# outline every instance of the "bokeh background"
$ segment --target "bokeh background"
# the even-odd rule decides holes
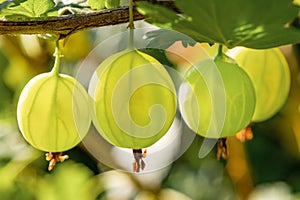
[[[181,145],[177,148],[183,148],[174,161],[168,165],[162,165],[152,172],[136,174],[113,168],[96,156],[103,156],[103,160],[117,159],[109,154],[111,147],[100,139],[92,126],[85,143],[81,144],[67,152],[71,159],[57,165],[53,171],[47,172],[47,163],[45,159],[45,152],[38,151],[26,143],[18,128],[16,118],[16,109],[18,98],[23,87],[33,76],[51,70],[54,61],[53,54],[56,42],[46,40],[35,35],[1,35],[0,40],[0,200],[29,200],[33,199],[52,200],[63,199],[67,200],[86,199],[138,200],[167,199],[223,200],[246,199],[255,200],[276,199],[281,200],[300,199],[300,89],[299,62],[300,50],[298,45],[280,47],[290,66],[292,80],[289,97],[282,109],[272,118],[262,123],[252,124],[254,136],[252,140],[242,143],[234,137],[228,138],[229,156],[227,160],[216,160],[217,151],[216,147],[204,158],[199,158],[198,153],[204,138],[194,135],[182,122],[181,127]],[[99,28],[79,32],[67,38],[64,45],[61,72],[75,76],[85,71],[80,69],[86,58],[97,45],[112,35],[127,29],[125,24]],[[178,42],[169,47],[194,63],[217,52],[216,48],[205,44],[197,44],[193,46],[184,47]],[[191,65],[185,61],[161,51],[151,53],[161,61],[179,71],[183,71]],[[86,147],[91,144],[100,154],[95,155]],[[149,26],[142,22],[138,22],[137,27]],[[83,79],[83,83],[87,88],[88,80]],[[150,163],[150,158],[145,158],[146,163]],[[95,58],[94,62],[98,62],[99,58]],[[92,139],[97,136],[97,140]]]

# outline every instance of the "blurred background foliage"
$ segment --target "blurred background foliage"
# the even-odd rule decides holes
[[[29,79],[38,74],[50,70],[53,63],[54,42],[48,41],[37,36],[21,35],[17,36],[1,35],[0,40],[0,200],[27,200],[35,199],[50,200],[63,199],[67,200],[86,199],[112,199],[125,200],[134,199],[138,200],[167,199],[225,200],[244,199],[256,200],[265,199],[279,200],[300,199],[300,106],[299,61],[300,51],[299,46],[286,46],[281,48],[289,63],[291,69],[292,79],[291,91],[288,100],[280,112],[275,116],[267,121],[253,125],[254,138],[250,141],[242,143],[234,137],[228,138],[229,156],[228,160],[216,160],[216,148],[202,160],[197,156],[203,140],[200,136],[196,136],[192,143],[182,156],[169,166],[151,173],[135,174],[113,169],[100,162],[85,149],[84,145],[80,145],[66,153],[70,156],[69,160],[57,165],[53,171],[48,172],[44,153],[34,149],[26,143],[18,129],[16,121],[16,106],[20,92]],[[81,63],[97,44],[113,34],[125,30],[126,24],[116,26],[99,28],[80,32],[68,37],[63,48],[64,55],[61,72],[75,75]],[[216,49],[206,44],[199,44],[185,48],[179,43],[175,43],[171,48],[195,62],[205,57],[213,55]],[[163,52],[157,53],[151,53],[159,59],[172,65],[180,71],[189,65],[185,61]],[[191,131],[185,127],[182,134]],[[204,56],[203,51],[209,52]],[[141,22],[138,26],[144,26]],[[99,144],[99,149],[103,148]]]

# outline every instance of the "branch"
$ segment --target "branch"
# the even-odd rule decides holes
[[[0,21],[0,34],[51,34],[59,36],[60,39],[64,38],[74,33],[82,30],[104,26],[120,24],[125,23],[129,21],[129,13],[128,6],[114,9],[97,11],[85,14],[78,14],[55,17],[51,17],[43,19],[39,18],[22,21],[18,20],[14,21]],[[168,7],[172,9],[177,10],[172,1],[162,1],[157,3]],[[135,9],[134,10],[134,20],[141,20],[146,18]]]

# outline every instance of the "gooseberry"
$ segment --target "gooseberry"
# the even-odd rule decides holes
[[[290,73],[288,64],[285,58],[281,52],[278,48],[266,49],[259,50],[240,47],[235,49],[231,50],[230,54],[236,61],[247,73],[251,79],[253,83],[255,89],[256,97],[256,106],[254,114],[252,120],[254,122],[260,122],[268,119],[278,112],[282,107],[286,101],[289,93],[290,87]]]
[[[179,108],[185,122],[193,131],[202,136],[209,138],[221,138],[233,135],[247,126],[252,118],[255,106],[255,91],[249,76],[237,65],[224,60],[222,56],[218,56],[214,59],[206,59],[197,63],[188,70],[184,76],[185,80],[181,85],[179,89]]]
[[[174,119],[176,111],[176,94],[173,82],[163,65],[154,58],[138,50],[130,50],[128,49],[112,55],[103,61],[96,70],[91,80],[89,87],[89,93],[94,101],[93,106],[93,123],[98,131],[107,141],[116,146],[125,148],[138,149],[144,148],[153,144],[161,138],[168,130]]]
[[[72,148],[78,144],[86,134],[90,126],[91,120],[89,105],[89,97],[84,87],[74,78],[68,75],[58,74],[53,71],[40,74],[33,78],[27,83],[22,92],[19,99],[17,109],[17,119],[20,130],[27,142],[34,147],[40,150],[48,152],[60,152],[68,150]]]

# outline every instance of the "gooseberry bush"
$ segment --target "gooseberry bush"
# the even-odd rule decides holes
[[[289,91],[290,83],[289,69],[284,57],[276,46],[292,43],[299,33],[291,26],[286,26],[294,16],[298,8],[287,1],[281,1],[282,6],[288,11],[288,16],[283,18],[272,12],[267,16],[276,22],[274,26],[267,25],[266,17],[264,12],[259,12],[253,15],[253,6],[259,6],[259,2],[249,2],[244,12],[240,12],[239,17],[228,16],[226,8],[236,13],[241,1],[235,0],[230,7],[223,7],[216,1],[209,2],[189,0],[188,2],[175,1],[175,4],[183,14],[179,15],[165,7],[144,2],[137,2],[138,11],[147,16],[146,21],[163,28],[176,30],[190,37],[186,45],[193,45],[197,42],[205,42],[219,45],[219,49],[215,57],[191,64],[190,69],[185,73],[177,95],[173,81],[163,65],[153,57],[136,49],[134,42],[133,1],[129,2],[129,21],[130,35],[127,48],[108,57],[99,65],[90,81],[89,89],[90,99],[82,85],[74,78],[59,73],[60,60],[61,56],[59,42],[62,35],[44,36],[56,40],[55,64],[51,72],[38,75],[28,82],[20,95],[17,112],[19,128],[25,139],[34,147],[40,150],[48,152],[46,160],[50,160],[49,169],[52,169],[57,161],[64,161],[61,152],[71,149],[79,143],[87,133],[92,119],[94,125],[102,137],[114,146],[133,149],[137,165],[140,166],[142,148],[146,148],[157,142],[169,129],[174,119],[177,106],[176,96],[178,96],[180,113],[188,127],[196,133],[206,138],[215,138],[225,142],[222,146],[226,145],[226,137],[233,136],[246,129],[254,122],[267,120],[280,110],[286,100]],[[51,0],[43,1],[44,5],[29,0],[22,2],[7,2],[5,8],[1,10],[2,15],[9,20],[15,18],[13,14],[26,18],[31,17],[51,16],[55,13],[62,15],[61,10],[67,9],[71,12],[75,12],[73,6],[65,7],[61,4],[55,4]],[[121,7],[120,1],[88,1],[86,5],[93,9],[108,9]],[[179,34],[168,34],[167,30],[162,39],[169,37],[166,43],[170,45],[177,41],[184,41],[184,37]],[[161,30],[151,32],[152,41],[158,40]],[[229,48],[229,53],[234,52],[231,58],[223,52],[222,46]],[[235,46],[244,46],[244,49],[235,50]],[[195,12],[203,14],[196,17]],[[135,166],[133,171],[140,171]],[[265,101],[270,103],[265,107]],[[220,19],[223,23],[217,24]],[[257,48],[266,50],[253,50]],[[265,3],[275,3],[271,1]]]
[[[55,43],[54,63],[49,72],[39,73],[26,83],[18,99],[16,115],[20,132],[26,141],[33,147],[46,153],[46,158],[49,162],[49,170],[53,169],[57,162],[62,162],[70,157],[62,153],[70,150],[85,140],[94,126],[100,138],[113,148],[123,151],[132,150],[132,172],[148,171],[145,160],[147,152],[151,156],[157,144],[176,136],[172,136],[171,130],[177,119],[185,127],[203,140],[199,147],[199,157],[205,156],[213,149],[217,149],[217,159],[230,159],[230,148],[227,144],[227,139],[236,137],[242,142],[255,137],[256,133],[251,131],[251,127],[274,118],[284,107],[290,94],[292,76],[291,69],[282,51],[282,46],[299,43],[300,37],[297,18],[300,9],[296,1],[284,0],[277,1],[273,0],[232,0],[225,3],[217,0],[151,1],[90,0],[72,3],[48,0],[37,1],[32,0],[2,1],[0,13],[2,19],[0,25],[0,34],[35,34],[49,42]],[[119,46],[112,44],[108,47],[106,55],[101,55],[100,61],[90,77],[86,86],[73,75],[61,73],[61,61],[64,57],[62,50],[72,34],[99,26],[96,22],[102,14],[106,16],[106,25],[129,22],[126,32],[125,45],[121,42]],[[191,60],[178,52],[170,50],[178,41],[184,49],[193,48],[200,44],[207,56]],[[135,31],[134,20],[143,19],[151,28],[147,29],[142,37]],[[187,61],[188,66],[182,67],[179,62],[168,59],[170,54],[174,54],[181,60]],[[171,159],[170,164],[183,154],[187,147],[178,147],[179,149]],[[182,138],[188,137],[185,132],[180,132]],[[167,152],[168,145],[159,154]],[[77,22],[84,24],[71,26]],[[128,13],[124,20],[122,14]]]

